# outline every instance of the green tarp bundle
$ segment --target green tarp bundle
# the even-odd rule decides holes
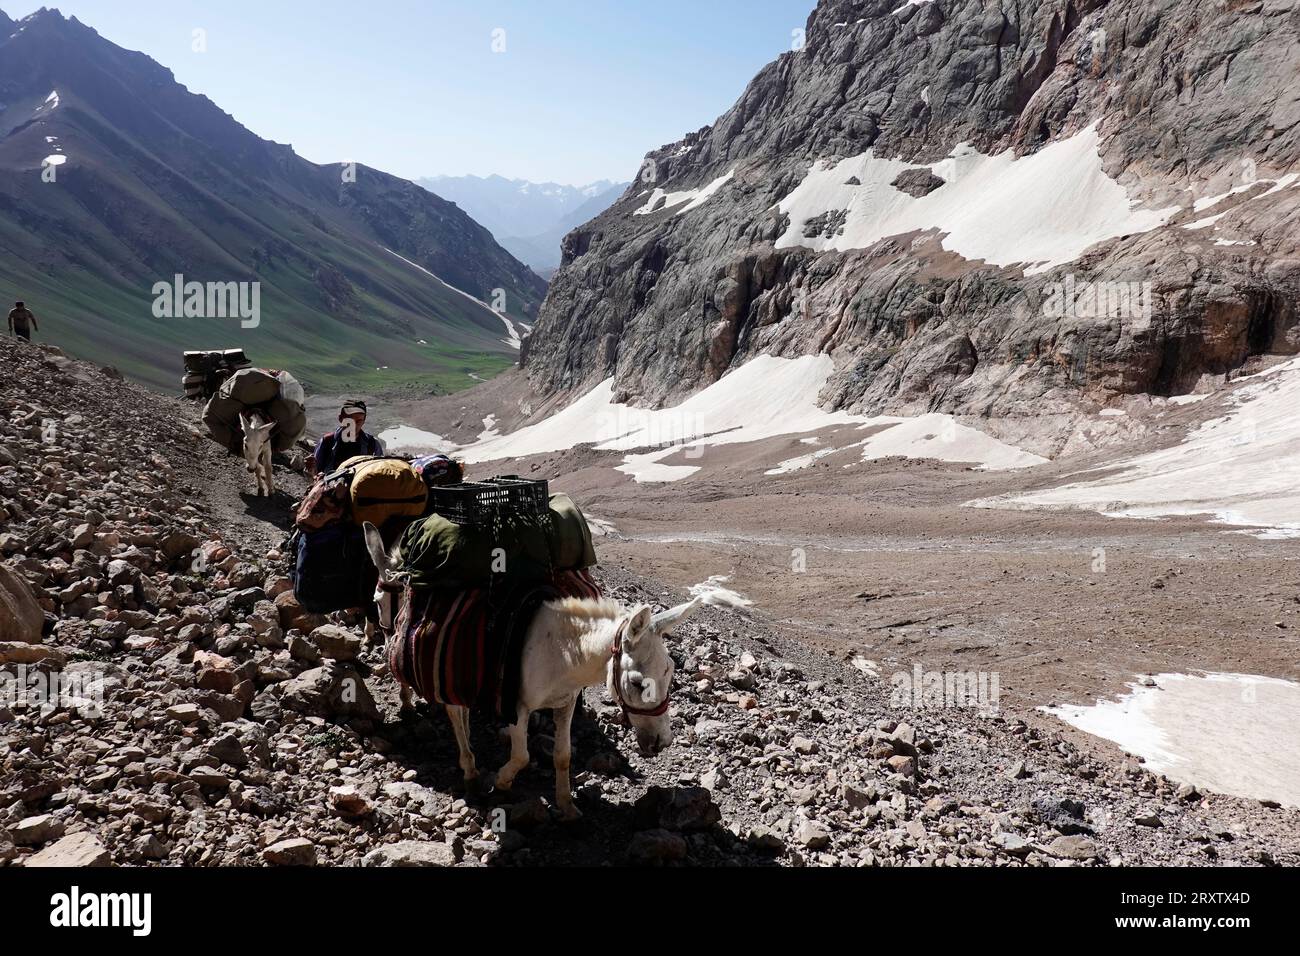
[[[403,566],[397,570],[409,574],[411,586],[421,589],[434,588],[461,589],[485,586],[503,578],[518,582],[548,580],[554,571],[586,569],[597,564],[590,530],[583,514],[566,494],[551,495],[548,514],[542,518],[504,515],[494,523],[461,526],[435,514],[411,524],[400,539],[400,550]]]

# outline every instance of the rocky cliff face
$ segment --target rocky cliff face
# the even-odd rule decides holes
[[[992,429],[1016,435],[1017,420],[1072,412],[1131,393],[1175,394],[1191,390],[1203,376],[1227,374],[1252,354],[1296,350],[1298,176],[1287,174],[1300,153],[1300,5],[1288,0],[1186,4],[1170,0],[1029,0],[1015,4],[986,0],[823,0],[808,20],[805,45],[767,66],[718,122],[648,155],[639,178],[614,208],[566,237],[565,255],[525,355],[532,387],[546,394],[583,389],[612,375],[620,399],[654,405],[682,397],[758,354],[830,353],[837,364],[822,401],[849,411],[907,413],[942,411],[987,418]]]

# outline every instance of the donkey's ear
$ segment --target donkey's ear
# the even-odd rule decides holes
[[[652,627],[655,632],[664,635],[671,633],[676,626],[686,620],[698,610],[702,603],[702,598],[697,598],[690,602],[664,611],[654,615],[652,621]]]
[[[641,605],[632,611],[627,621],[624,636],[625,646],[630,647],[634,646],[646,635],[651,632],[653,620],[652,610],[649,606]]]
[[[363,528],[367,549],[372,561],[381,573],[388,573],[391,569],[391,561],[384,545],[382,537],[377,527],[370,522],[365,522]]]

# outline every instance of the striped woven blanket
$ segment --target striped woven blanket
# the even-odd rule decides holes
[[[429,702],[492,710],[503,720],[515,721],[522,651],[529,623],[542,603],[567,597],[600,598],[601,591],[587,570],[557,572],[550,582],[511,587],[500,586],[462,590],[405,590],[396,627],[397,638],[388,647],[390,670],[399,680]]]

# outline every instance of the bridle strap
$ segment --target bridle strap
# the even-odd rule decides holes
[[[628,703],[622,693],[621,685],[622,665],[621,666],[623,633],[627,622],[623,621],[619,626],[614,637],[611,650],[611,656],[614,696],[620,707],[623,727],[630,725],[630,715],[653,717],[659,717],[667,713],[670,705],[670,689],[659,704],[651,708],[638,707]]]

